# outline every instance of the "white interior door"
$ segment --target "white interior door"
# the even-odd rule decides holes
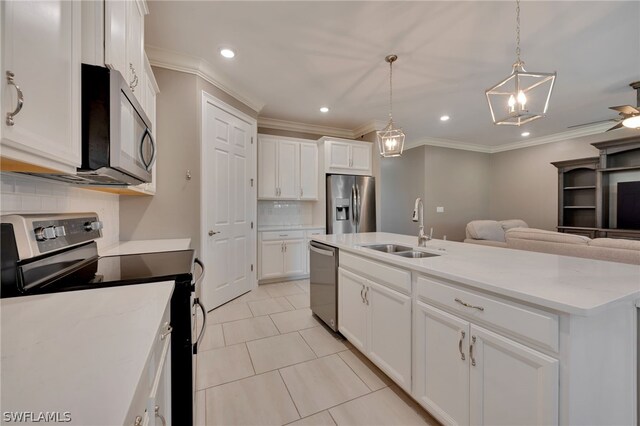
[[[255,146],[252,142],[252,136],[255,132],[255,123],[251,123],[235,114],[227,111],[223,104],[203,93],[202,172],[201,227],[202,255],[207,271],[202,289],[203,297],[206,309],[210,310],[254,288],[257,284],[255,269],[256,257],[256,233],[251,224],[255,219],[256,190],[250,183],[255,177]]]

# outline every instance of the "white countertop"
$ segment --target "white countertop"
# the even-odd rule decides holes
[[[190,238],[186,238],[182,239],[168,239],[146,240],[142,240],[122,241],[116,245],[112,246],[100,251],[101,256],[123,255],[143,253],[172,251],[185,250],[190,248],[191,240]]]
[[[90,425],[123,425],[137,386],[142,376],[145,364],[157,337],[157,331],[173,291],[174,282],[164,282],[5,299],[0,302],[1,314],[1,411],[27,411],[36,413],[49,411],[70,412],[72,421],[64,424]]]
[[[325,229],[325,225],[258,225],[258,232],[269,231],[275,231],[296,230],[300,230],[321,229]]]
[[[411,259],[360,247],[365,244],[390,243],[417,246],[417,237],[386,233],[363,233],[314,236],[313,240],[326,243],[340,249],[390,263],[400,267],[451,280],[475,288],[491,292],[562,312],[584,316],[598,313],[615,303],[640,299],[640,266],[525,251],[438,240],[429,241],[426,248],[418,249],[442,255],[436,257]]]

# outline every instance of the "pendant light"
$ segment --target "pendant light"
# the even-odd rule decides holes
[[[376,132],[381,157],[397,157],[402,155],[405,137],[405,135],[400,128],[395,128],[392,116],[392,65],[397,59],[397,55],[392,55],[385,56],[385,61],[389,63],[390,69],[390,76],[389,80],[390,84],[389,109],[389,121],[386,127],[381,130]]]
[[[510,75],[489,89],[485,92],[494,124],[501,125],[514,125],[519,126],[542,117],[546,114],[557,73],[527,72],[524,67],[524,63],[520,57],[520,0],[516,0],[516,61],[512,66],[512,71]]]

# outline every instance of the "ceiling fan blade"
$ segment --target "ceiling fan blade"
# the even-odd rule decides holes
[[[585,123],[569,126],[566,128],[575,128],[582,127],[590,125],[608,122],[613,121],[613,122],[620,121],[617,119],[604,119],[606,120],[602,120],[591,122]]]
[[[633,114],[639,114],[640,112],[638,109],[629,105],[624,105],[620,106],[613,106],[608,108],[619,112],[621,112],[620,113],[632,115]]]
[[[621,123],[619,123],[617,124],[606,131],[607,132],[618,129],[624,126],[623,125],[622,123]]]

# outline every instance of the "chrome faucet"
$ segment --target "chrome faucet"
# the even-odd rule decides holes
[[[419,222],[418,247],[426,247],[426,242],[432,239],[433,229],[432,227],[428,236],[424,232],[424,217],[423,219],[424,211],[424,207],[423,202],[421,198],[416,198],[412,219],[413,222]]]

